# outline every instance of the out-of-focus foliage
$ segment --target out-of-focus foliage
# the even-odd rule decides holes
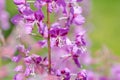
[[[120,32],[120,0],[91,0],[92,2],[92,9],[91,18],[92,18],[91,20],[93,28],[93,31],[91,35],[90,36],[91,40],[92,38],[92,50],[95,51],[100,48],[103,44],[106,44],[115,54],[120,55],[119,52],[120,54],[120,48],[119,50],[120,46],[119,44],[120,38],[120,34],[119,36]]]

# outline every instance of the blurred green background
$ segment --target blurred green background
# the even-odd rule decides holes
[[[98,49],[103,45],[105,45],[114,53],[118,55],[120,55],[120,42],[119,44],[120,38],[120,0],[92,0],[92,9],[91,13],[92,12],[90,16],[92,16],[91,22],[92,22],[94,30],[93,31],[90,35],[90,39],[92,40],[92,51],[96,51]]]
[[[92,9],[90,16],[91,16],[90,21],[92,23],[93,27],[93,32],[89,33],[90,39],[92,42],[92,47],[91,49],[93,52],[97,50],[103,46],[101,45],[105,45],[114,53],[118,55],[120,55],[119,52],[120,54],[120,48],[119,50],[120,46],[119,44],[120,38],[120,27],[119,29],[120,25],[120,0],[91,0],[92,4],[91,11]],[[6,0],[7,2],[6,8],[9,13],[10,13],[10,17],[11,17],[17,13],[17,8],[14,4],[12,0]],[[5,31],[5,36],[8,36],[11,31],[13,27],[10,27],[12,28],[8,31]],[[12,24],[11,26],[13,26]]]

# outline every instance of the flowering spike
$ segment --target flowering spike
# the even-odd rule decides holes
[[[70,31],[74,32],[73,31],[73,28],[77,27],[75,26],[80,26],[85,23],[85,18],[81,15],[82,13],[82,9],[78,4],[78,2],[80,2],[83,0],[38,0],[32,1],[36,9],[34,10],[32,10],[30,1],[24,0],[14,0],[14,2],[17,6],[19,13],[19,14],[15,16],[10,20],[16,25],[23,23],[23,25],[22,25],[26,34],[24,35],[31,35],[29,34],[40,35],[40,40],[37,41],[37,42],[40,48],[40,50],[47,47],[47,50],[48,56],[44,58],[34,53],[33,55],[33,51],[31,45],[26,45],[23,43],[17,47],[19,54],[15,57],[13,59],[14,62],[18,62],[23,61],[23,63],[24,67],[20,66],[17,66],[14,70],[18,72],[16,76],[15,74],[14,80],[19,80],[19,77],[21,77],[21,79],[28,78],[28,79],[32,77],[32,76],[39,75],[39,77],[48,75],[52,75],[58,78],[57,80],[71,80],[72,76],[72,74],[75,74],[76,78],[76,79],[73,80],[86,80],[86,72],[84,71],[79,71],[82,67],[81,68],[82,63],[80,61],[80,56],[85,53],[84,47],[86,47],[86,43],[84,37],[84,31],[82,32],[81,30],[79,33],[75,33],[77,34],[74,39],[69,37]],[[51,14],[56,14],[54,22],[50,21]],[[46,16],[43,10],[44,7],[46,7]],[[35,28],[36,30],[35,26],[37,26],[37,31],[34,31]],[[41,54],[43,54],[42,52],[41,50]],[[18,57],[19,55],[20,57],[20,58]],[[74,65],[76,64],[77,66]]]

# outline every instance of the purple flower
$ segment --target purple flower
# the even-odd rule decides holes
[[[18,45],[17,48],[18,51],[22,53],[24,53],[25,56],[29,56],[28,55],[31,49],[31,47],[27,47],[29,48],[25,49],[24,45]]]
[[[98,78],[97,74],[92,71],[87,71],[87,79],[90,80],[97,80]]]
[[[70,53],[73,60],[78,67],[81,67],[80,60],[79,62],[79,57],[81,53],[80,47],[79,49],[76,45],[68,45],[71,47],[67,47],[68,53]]]
[[[11,22],[14,24],[18,24],[21,20],[22,22],[23,18],[22,15],[18,14],[14,16],[11,20]]]
[[[45,38],[49,37],[48,36],[48,29],[46,23],[45,25],[42,21],[38,23],[38,32]]]
[[[63,28],[59,27],[59,25],[55,23],[54,25],[55,26],[51,28],[49,33],[52,39],[53,42],[54,40],[54,45],[59,47],[63,46],[64,43],[66,39],[66,37],[65,37],[68,33],[69,29],[67,28]]]
[[[30,5],[26,4],[24,5],[17,5],[18,9],[18,11],[22,14],[25,12],[25,13],[29,11],[28,10],[30,10]],[[26,9],[27,11],[25,11]]]
[[[6,1],[5,0],[1,0],[0,3],[0,27],[4,30],[5,30],[9,29],[10,25],[9,27],[9,15],[7,11],[5,9],[5,3]]]
[[[102,78],[101,76],[99,80],[109,80],[106,76],[102,76]]]
[[[43,59],[39,56],[38,56],[34,58],[33,57],[33,61],[37,64],[39,64],[42,60]]]
[[[69,30],[68,28],[62,28],[58,27],[55,27],[51,28],[50,32],[49,32],[51,37],[55,38],[60,36],[63,37],[61,36],[66,36]]]
[[[81,14],[82,12],[82,8],[79,6],[73,6],[70,8],[70,12],[74,17]]]
[[[78,46],[85,46],[86,44],[84,37],[85,31],[81,31],[81,32],[77,34],[75,40],[75,44]]]
[[[14,0],[14,3],[17,5],[21,5],[26,3],[26,0]]]
[[[0,16],[0,21],[2,29],[5,30],[9,29],[10,25],[9,27],[9,15],[6,11],[2,11],[1,9]]]
[[[29,14],[29,10],[28,12],[24,12],[23,16],[26,21],[31,23],[35,21],[35,17],[33,12],[31,10]]]
[[[5,9],[5,0],[1,0],[0,3],[0,11]]]
[[[65,15],[67,13],[66,8],[66,4],[65,0],[55,0],[58,6],[63,8],[62,9],[62,10]]]
[[[70,14],[67,21],[66,26],[68,26],[68,27],[72,24],[78,25],[82,25],[85,21],[85,18],[81,15],[82,11],[81,7],[75,6],[73,7],[72,5],[70,8]]]
[[[35,18],[39,23],[44,17],[44,16],[41,10],[40,9],[34,13]]]
[[[47,41],[45,40],[41,40],[43,41],[38,41],[38,44],[41,45],[39,46],[43,48],[47,45]]]
[[[114,65],[113,65],[111,69],[111,75],[113,80],[120,80],[120,65],[118,64]]]
[[[30,76],[30,75],[32,72],[32,68],[30,68],[30,64],[28,67],[27,65],[24,73],[24,74],[26,77]],[[34,69],[34,68],[33,67],[33,69]]]
[[[24,80],[24,75],[25,74],[19,73],[15,75],[13,80]]]
[[[24,66],[21,65],[17,66],[14,70],[17,72],[22,72],[23,71],[23,67]]]
[[[19,54],[18,56],[14,56],[12,59],[12,61],[17,63],[21,60],[21,56]]]
[[[73,59],[75,63],[78,67],[81,67],[81,65],[78,58],[80,56],[76,55],[73,55]]]
[[[34,4],[35,7],[39,9],[43,8],[41,7],[43,6],[47,3],[46,2],[42,0],[36,0]]]
[[[46,66],[47,64],[46,65],[46,60],[41,58],[41,56],[35,55],[31,55],[31,56],[24,58],[24,61],[26,66],[25,73],[24,72],[25,76],[28,76],[38,73],[36,72],[41,73],[39,72],[43,73],[40,71],[45,71],[43,69],[45,68],[43,67],[42,69],[42,66]]]
[[[87,80],[87,77],[86,72],[87,71],[83,70],[81,72],[77,74],[77,76],[75,80]]]
[[[68,33],[69,29],[67,28],[61,28],[61,25],[60,24],[56,22],[57,23],[52,24],[51,28],[49,34],[50,32],[51,37],[55,38],[59,36],[66,36]]]
[[[33,23],[26,23],[24,26],[26,33],[27,34],[31,34],[33,29],[34,25]]]
[[[71,75],[70,74],[70,70],[67,68],[66,68],[62,70],[57,70],[57,76],[62,76],[63,78],[63,80],[70,80]]]
[[[75,17],[73,21],[73,23],[75,23],[77,25],[83,25],[81,24],[85,23],[85,18],[81,15],[79,15]]]
[[[51,14],[53,10],[53,6],[52,3],[50,3],[49,2],[48,7],[49,5],[48,10]]]
[[[30,34],[32,31],[32,30],[34,23],[35,19],[34,12],[30,9],[29,5],[19,5],[18,8],[20,12],[21,13],[15,16],[11,19],[12,23],[16,24],[16,25],[22,21],[25,22],[25,21],[28,22],[24,24],[26,34]]]

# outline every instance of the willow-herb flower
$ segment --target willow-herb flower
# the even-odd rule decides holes
[[[14,0],[14,2],[16,5],[18,9],[19,13],[10,20],[16,25],[20,24],[22,22],[25,30],[27,35],[33,34],[40,35],[38,36],[42,38],[36,42],[39,44],[41,49],[46,48],[47,46],[48,52],[48,56],[43,58],[43,57],[36,54],[32,52],[32,47],[31,49],[30,45],[24,45],[22,42],[17,48],[17,49],[19,53],[17,56],[13,57],[13,61],[18,63],[18,62],[22,61],[24,65],[20,65],[15,68],[15,70],[17,73],[14,78],[14,80],[23,80],[26,78],[30,79],[32,77],[36,75],[47,75],[45,76],[51,75],[55,76],[57,79],[58,80],[71,80],[73,77],[74,75],[74,80],[87,80],[87,74],[85,70],[81,71],[82,67],[81,68],[82,63],[80,61],[80,57],[87,52],[85,50],[86,44],[86,40],[85,42],[84,36],[85,32],[83,31],[81,31],[74,36],[74,38],[70,38],[69,35],[71,30],[72,32],[72,26],[77,27],[75,26],[80,26],[85,22],[85,18],[82,15],[82,8],[77,4],[83,0],[40,0],[30,1],[32,2],[25,0]],[[55,15],[56,19],[51,22],[51,14],[54,15]],[[47,14],[45,16],[45,12],[42,9],[46,7]],[[34,4],[35,9],[34,10],[31,8],[31,4]],[[33,31],[35,27],[36,25],[37,27],[37,32]]]

